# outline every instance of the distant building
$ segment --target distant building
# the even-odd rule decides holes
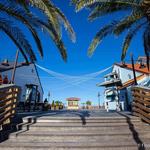
[[[105,96],[103,97],[105,97],[104,102],[105,100],[105,109],[114,110],[115,110],[121,107],[122,110],[127,110],[131,108],[132,99],[131,88],[134,84],[134,80],[132,64],[129,64],[115,63],[113,66],[112,72],[104,77],[105,78],[105,82],[96,85],[101,86],[105,86],[105,93],[104,91]],[[150,72],[147,67],[146,64],[145,57],[139,57],[135,65],[134,63],[136,78],[138,85],[150,87]]]
[[[66,99],[67,101],[67,109],[76,109],[74,110],[79,109],[79,104],[80,98],[72,97]]]
[[[20,102],[24,102],[29,100],[30,98],[31,102],[31,103],[38,102],[43,102],[43,94],[44,94],[40,80],[37,70],[37,69],[34,63],[27,64],[25,63],[18,63],[16,67],[16,70],[14,84],[15,84],[21,88]],[[8,62],[8,60],[5,60],[5,62],[1,62],[0,65],[0,74],[2,75],[2,79],[3,78],[7,76],[8,78],[8,82],[12,81],[11,80],[12,73],[14,64],[13,62]]]

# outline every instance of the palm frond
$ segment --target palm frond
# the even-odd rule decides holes
[[[98,3],[98,5],[96,5],[91,13],[88,18],[89,20],[93,20],[101,16],[105,15],[118,11],[122,10],[126,10],[131,9],[130,5],[126,4],[120,4],[114,3],[116,4],[107,2],[105,3]]]
[[[35,41],[39,51],[40,54],[43,58],[43,51],[40,39],[37,32],[36,32],[35,28],[31,25],[32,21],[32,17],[26,18],[27,17],[21,10],[16,7],[17,8],[12,8],[10,3],[7,3],[7,5],[2,5],[4,4],[0,3],[0,11],[2,11],[6,13],[10,16],[12,16],[17,19],[17,20],[22,22],[27,27],[31,33]]]
[[[67,30],[68,30],[70,36],[73,42],[74,40],[75,42],[75,33],[69,22],[65,16],[61,11],[60,9],[53,5],[51,1],[47,0],[38,0],[40,1],[34,0],[30,0],[31,4],[33,5],[44,12],[47,15],[48,19],[53,25],[55,29],[58,33],[59,35],[61,34],[60,31],[60,21],[62,21],[62,22]]]
[[[49,23],[47,26],[47,24],[42,22],[43,26],[43,30],[44,28],[49,34],[52,39],[55,43],[58,48],[59,51],[61,55],[63,60],[66,61],[67,59],[67,54],[66,49],[61,39],[58,34],[54,28],[53,27],[52,29],[53,25]]]
[[[79,3],[79,0],[71,0],[71,4],[72,4],[76,5],[78,1]]]
[[[147,58],[147,66],[149,71],[150,67],[150,59],[149,61],[150,57],[150,24],[148,24],[147,28],[146,28],[144,33],[143,36],[144,42],[144,46],[145,54]]]
[[[55,43],[59,50],[63,59],[66,61],[67,58],[66,49],[62,41],[60,36],[54,27],[53,23],[49,20],[49,23],[44,22],[33,16],[27,15],[22,11],[20,9],[14,8],[14,9],[10,7],[9,8],[9,12],[6,7],[4,7],[0,2],[0,8],[2,8],[2,11],[6,12],[10,15],[14,17],[26,25],[29,29],[32,34],[32,35],[36,41],[37,44],[40,44],[41,43],[39,38],[37,34],[36,31],[33,26],[40,28],[46,29],[46,30],[49,34],[52,39]],[[42,57],[43,55],[43,50],[42,52]],[[30,25],[29,23],[30,21]],[[36,34],[34,34],[35,32]]]
[[[30,12],[28,5],[29,4],[29,0],[18,0],[15,2],[19,4],[28,12]]]
[[[27,56],[29,56],[29,57],[32,62],[36,60],[36,58],[33,51],[31,46],[27,40],[26,39],[24,35],[19,28],[12,25],[12,21],[11,23],[10,21],[3,18],[0,18],[0,30],[7,34],[13,42],[14,42],[21,52],[26,61],[28,62]]]
[[[108,0],[110,1],[106,0],[81,0],[73,2],[76,3],[76,11],[78,11],[84,8],[84,7],[88,7],[96,3],[108,3],[106,2],[117,4],[127,4],[133,7],[138,7],[139,6],[137,1],[135,0],[136,1],[132,0]]]
[[[123,45],[122,52],[121,60],[123,61],[126,55],[128,49],[133,38],[137,33],[138,31],[139,33],[140,28],[141,28],[147,23],[145,22],[143,23],[142,23],[136,26],[134,29],[130,30],[125,38]]]
[[[148,0],[142,0],[142,5],[146,6],[146,8],[149,4],[150,6],[150,1]]]
[[[57,13],[58,18],[60,18],[63,23],[66,30],[68,30],[68,32],[73,42],[77,41],[76,40],[76,36],[74,31],[72,27],[69,22],[65,16],[60,10],[60,9],[56,7],[53,5],[51,6],[55,9],[56,15]]]
[[[52,8],[50,4],[52,3],[48,0],[37,0],[39,1],[35,0],[30,0],[30,3],[31,5],[39,10],[45,14],[43,15],[46,15],[48,19],[48,21],[52,23],[53,25],[53,29],[54,27],[57,32],[58,32],[59,36],[61,36],[61,32],[60,25],[58,18],[55,12],[53,6]]]
[[[100,30],[96,35],[92,41],[88,49],[88,55],[91,56],[98,45],[102,40],[103,38],[107,36],[107,35],[112,33],[115,25],[117,23],[114,22],[110,24],[105,26],[101,29]]]
[[[122,19],[124,20],[122,20],[117,24],[115,29],[114,30],[114,34],[116,34],[118,36],[119,35],[124,31],[130,28],[133,24],[137,22],[144,17],[144,13],[143,15],[142,11],[138,10],[140,11],[132,11],[131,15],[130,15],[126,17]]]

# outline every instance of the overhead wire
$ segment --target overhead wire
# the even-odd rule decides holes
[[[60,73],[50,70],[41,66],[37,64],[36,65],[37,67],[42,70],[46,72],[52,76],[53,76],[58,79],[62,80],[68,83],[69,84],[74,85],[78,85],[84,82],[94,79],[99,75],[107,71],[113,67],[111,66],[109,67],[94,73],[87,74],[78,76],[73,76]]]

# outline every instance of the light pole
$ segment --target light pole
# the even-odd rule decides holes
[[[48,93],[48,100],[50,104],[50,90]]]
[[[100,96],[101,96],[99,91],[98,93],[98,100],[99,110],[100,108]]]

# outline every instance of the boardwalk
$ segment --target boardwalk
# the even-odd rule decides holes
[[[108,113],[103,110],[95,110],[91,111],[85,110],[71,111],[64,110],[60,111],[56,111],[37,113],[23,113],[18,115],[23,117],[23,122],[18,127],[18,131],[10,134],[9,139],[5,141],[0,144],[0,149],[15,150],[15,149],[26,150],[36,149],[45,150],[49,149],[50,150],[73,150],[87,150],[145,150],[150,149],[150,126],[140,121],[139,118],[132,116],[131,113],[127,112],[122,113],[118,112],[110,112]]]

